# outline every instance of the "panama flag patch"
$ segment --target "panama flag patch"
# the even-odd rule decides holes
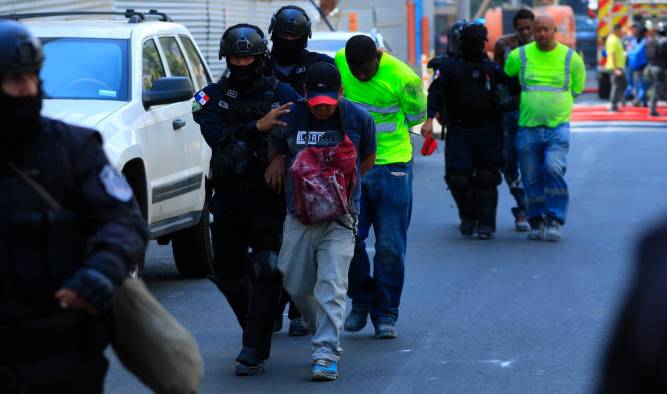
[[[195,97],[195,98],[199,104],[203,106],[204,105],[208,102],[210,98],[209,97],[204,91],[200,91]]]

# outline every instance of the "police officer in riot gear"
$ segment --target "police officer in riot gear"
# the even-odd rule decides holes
[[[272,48],[270,58],[270,68],[273,73],[280,81],[290,85],[303,96],[306,70],[313,63],[324,62],[335,64],[333,59],[326,55],[306,50],[308,39],[312,37],[311,22],[306,12],[298,6],[288,5],[277,10],[272,17],[268,32],[271,34]]]
[[[495,231],[495,222],[498,193],[497,186],[502,182],[499,170],[503,166],[502,143],[502,107],[511,103],[511,97],[505,84],[503,71],[487,57],[484,47],[487,40],[487,29],[482,23],[468,22],[462,28],[460,34],[461,43],[460,56],[448,59],[437,71],[435,79],[429,88],[428,101],[428,118],[422,130],[423,135],[432,133],[432,119],[437,116],[442,123],[447,125],[445,160],[446,168],[446,182],[457,204],[461,221],[460,230],[464,236],[471,236],[476,232],[481,239],[490,239]]]
[[[306,50],[308,40],[312,35],[311,22],[306,12],[298,6],[288,5],[277,10],[272,17],[268,32],[273,43],[268,69],[277,79],[289,85],[303,96],[306,71],[311,64],[322,62],[335,64],[333,59],[326,55]],[[299,336],[309,334],[296,307],[285,290],[281,295],[281,304],[277,312],[273,330],[279,332],[282,328],[283,312],[285,305],[289,302],[288,316],[290,323],[288,332],[290,336]]]
[[[647,49],[648,66],[645,72],[653,87],[653,91],[650,103],[650,116],[661,116],[657,109],[657,103],[664,91],[665,87],[667,68],[667,22],[659,22],[656,29],[656,36],[650,40]]]
[[[40,115],[43,94],[38,74],[44,58],[40,43],[21,23],[0,20],[0,113],[3,123],[0,133],[0,393],[66,392],[71,393],[101,393],[108,364],[103,352],[110,339],[110,307],[117,288],[127,274],[132,264],[143,257],[147,240],[147,229],[127,181],[109,163],[103,150],[101,136],[95,131],[72,126]]]
[[[268,134],[275,127],[285,125],[279,118],[288,112],[287,106],[300,98],[289,85],[281,83],[272,76],[263,76],[267,58],[267,42],[263,33],[257,26],[240,24],[229,28],[222,36],[219,55],[226,58],[229,74],[195,94],[193,105],[193,115],[206,141],[213,150],[212,164],[214,193],[209,206],[215,220],[211,226],[215,259],[212,280],[226,297],[243,331],[243,347],[237,358],[236,374],[244,376],[262,373],[264,362],[269,356],[273,323],[281,292],[281,278],[276,266],[277,253],[280,249],[285,207],[283,196],[271,190],[265,183],[265,172],[269,164]],[[283,156],[276,156],[274,168],[284,168]]]

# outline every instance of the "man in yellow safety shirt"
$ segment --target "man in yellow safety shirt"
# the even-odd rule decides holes
[[[582,93],[585,86],[586,77],[584,64],[580,56],[573,50],[555,40],[556,28],[550,16],[543,15],[536,18],[533,25],[535,41],[512,51],[506,61],[504,69],[507,75],[512,77],[518,76],[521,88],[519,129],[516,140],[519,161],[527,198],[527,214],[531,228],[528,238],[534,240],[558,241],[561,237],[560,227],[565,223],[569,200],[568,187],[564,179],[567,154],[569,149],[570,121],[574,97]]]
[[[344,94],[347,99],[366,109],[371,115],[376,125],[377,155],[375,165],[363,178],[357,242],[349,273],[349,287],[348,294],[352,300],[352,310],[346,319],[344,328],[348,331],[359,331],[365,326],[370,312],[376,338],[396,338],[395,326],[404,279],[404,263],[412,204],[412,149],[409,133],[409,128],[423,122],[426,117],[426,97],[421,80],[407,65],[385,52],[379,52],[372,38],[364,35],[356,35],[336,54],[335,62],[341,73]],[[374,229],[376,238],[373,276],[370,275],[370,261],[366,252],[365,241],[372,225]]]
[[[618,112],[618,104],[623,98],[627,84],[627,80],[625,75],[626,55],[621,39],[622,35],[622,26],[618,24],[614,26],[613,33],[608,36],[605,45],[605,49],[607,53],[607,59],[605,65],[605,69],[610,73],[611,83],[611,89],[610,96],[611,104],[609,110],[611,112]]]

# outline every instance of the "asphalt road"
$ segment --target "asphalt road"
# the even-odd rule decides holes
[[[415,158],[413,222],[409,234],[406,281],[398,325],[399,338],[392,340],[373,340],[370,323],[361,333],[343,335],[344,354],[339,364],[340,379],[333,383],[310,383],[310,343],[308,337],[288,338],[285,329],[274,337],[273,351],[265,375],[241,379],[233,375],[235,357],[240,348],[241,333],[223,296],[206,280],[179,280],[173,264],[169,247],[150,246],[145,277],[156,296],[197,338],[205,363],[205,379],[200,392],[207,393],[588,393],[594,385],[601,355],[621,299],[632,275],[632,258],[637,237],[659,214],[667,212],[667,174],[666,170],[667,124],[647,126],[593,125],[573,128],[567,178],[571,189],[570,215],[560,243],[528,242],[523,234],[514,232],[510,211],[511,201],[505,184],[502,188],[496,239],[489,241],[463,239],[458,235],[456,210],[443,182],[442,146],[434,156]],[[107,393],[143,393],[147,390],[114,360],[105,384]]]

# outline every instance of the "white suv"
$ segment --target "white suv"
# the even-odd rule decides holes
[[[45,95],[43,115],[99,130],[104,137],[104,149],[112,164],[125,175],[150,226],[150,235],[164,246],[171,241],[177,269],[183,277],[202,277],[208,273],[213,256],[208,225],[209,221],[206,187],[211,152],[192,117],[191,110],[193,93],[211,82],[210,72],[188,30],[180,24],[172,23],[166,15],[153,11],[143,14],[129,10],[125,14],[126,20],[31,21],[25,24],[42,40],[46,59],[41,74]],[[48,16],[69,15],[73,13],[53,13]],[[142,261],[138,266],[139,275],[143,269]]]

